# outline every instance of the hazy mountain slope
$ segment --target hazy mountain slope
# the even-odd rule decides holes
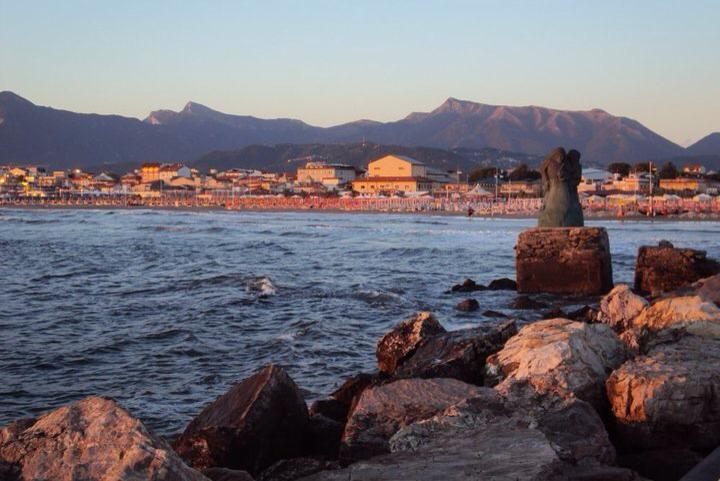
[[[686,149],[689,154],[694,155],[720,155],[720,132],[714,132],[703,138]]]
[[[580,149],[586,163],[605,165],[617,161],[657,160],[684,155],[685,150],[630,119],[613,116],[601,110],[577,112],[534,107],[493,106],[450,98],[431,112],[413,113],[398,121],[384,123],[364,120],[326,128],[316,127],[293,119],[261,119],[251,116],[229,115],[192,102],[180,111],[160,110],[152,112],[144,121],[112,115],[82,114],[38,106],[10,92],[1,92],[0,97],[0,162],[33,163],[61,167],[75,166],[97,168],[107,164],[136,163],[151,160],[168,160],[188,161],[214,150],[235,150],[254,144],[354,143],[363,140],[377,144],[407,146],[424,146],[449,150],[464,147],[476,149],[487,147],[542,156],[558,145]]]

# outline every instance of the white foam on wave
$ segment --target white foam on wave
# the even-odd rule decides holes
[[[248,280],[247,285],[247,290],[256,294],[260,298],[264,298],[276,295],[277,293],[277,288],[272,282],[270,278],[263,276],[262,277],[258,277]]]

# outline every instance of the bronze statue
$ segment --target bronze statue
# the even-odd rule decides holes
[[[577,188],[581,180],[582,171],[579,161],[581,154],[576,150],[571,150],[567,152],[559,146],[547,156],[540,167],[544,197],[538,220],[538,227],[580,227],[584,225],[584,218],[578,195]]]

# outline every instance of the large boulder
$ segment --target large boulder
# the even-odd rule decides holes
[[[471,397],[484,395],[499,398],[499,395],[486,388],[470,385],[454,379],[405,379],[367,389],[362,393],[349,417],[343,433],[340,451],[340,459],[346,462],[369,458],[389,451],[388,439],[400,428],[413,422],[431,417],[452,405]]]
[[[720,273],[720,264],[714,260],[708,258],[705,251],[690,249],[684,249],[676,248],[668,242],[661,242],[659,246],[644,246],[639,249],[635,272],[635,288],[638,292],[654,294],[672,291],[704,278]]]
[[[649,448],[688,447],[699,450],[710,450],[720,445],[720,352],[720,339],[709,339],[686,334],[679,341],[656,345],[645,355],[629,360],[612,373],[605,384],[612,411],[617,424],[619,439],[627,446]]]
[[[300,456],[304,447],[304,438],[308,425],[308,415],[307,408],[297,386],[283,369],[271,364],[235,386],[204,409],[188,426],[176,442],[176,451],[191,465],[200,469],[216,466],[245,470],[254,475],[278,460]]]
[[[429,339],[419,346],[416,351],[399,366],[394,373],[395,377],[404,378],[416,377],[423,378],[452,378],[479,385],[483,384],[483,376],[485,361],[488,356],[500,350],[508,339],[517,333],[515,321],[510,320],[487,326],[453,331],[437,335]]]
[[[607,232],[604,228],[576,227],[572,228],[537,228],[525,230],[519,235],[516,248],[516,264],[518,292],[526,293],[584,294],[589,295],[605,294],[613,287],[611,259]]]
[[[600,311],[598,317],[598,321],[608,325],[614,330],[619,333],[631,327],[633,321],[649,304],[646,299],[632,292],[629,286],[625,284],[621,284],[616,286],[605,296],[600,300]]]
[[[12,475],[21,480],[86,481],[131,481],[143,479],[161,481],[209,481],[206,477],[186,465],[163,440],[154,435],[139,421],[110,399],[99,397],[88,397],[41,416],[37,419],[14,423],[0,430],[0,465],[4,464],[13,470]]]
[[[486,385],[498,382],[505,385],[519,381],[526,381],[539,392],[554,392],[563,397],[574,395],[598,408],[602,408],[605,404],[604,382],[611,371],[624,362],[628,354],[627,349],[614,332],[608,326],[601,324],[590,324],[559,318],[536,322],[525,326],[516,335],[509,339],[502,350],[486,359]]]
[[[707,301],[699,296],[664,297],[641,312],[631,323],[632,330],[654,337],[674,331],[681,331],[703,336],[720,338],[720,308],[712,302]]]
[[[446,332],[432,313],[428,312],[420,312],[415,316],[402,322],[396,326],[378,341],[376,353],[379,369],[386,373],[392,373],[400,362],[409,355],[425,340],[437,334]]]
[[[638,479],[631,471],[613,466],[614,452],[599,417],[589,405],[576,399],[566,400],[546,396],[540,399],[533,389],[519,389],[505,398],[490,390],[481,391],[480,395],[451,406],[435,416],[411,423],[399,429],[389,441],[391,453],[353,464],[346,469],[322,472],[304,479],[306,481],[338,481],[342,480],[371,481],[406,479],[417,481],[445,480],[452,481],[486,479],[505,481],[528,480],[542,481],[579,480],[628,481]]]

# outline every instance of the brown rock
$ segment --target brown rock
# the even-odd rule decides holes
[[[710,339],[686,334],[680,341],[653,346],[645,356],[639,356],[623,364],[607,379],[606,386],[612,412],[617,422],[618,439],[624,447],[650,449],[689,448],[697,450],[710,450],[720,445],[720,398],[717,394],[720,390],[720,339]]]
[[[415,350],[423,340],[440,333],[446,332],[431,312],[420,312],[414,317],[404,321],[399,324],[381,338],[378,343],[376,353],[379,369],[384,372],[389,373],[394,372],[398,364]]]
[[[530,297],[525,295],[517,296],[514,301],[510,304],[509,308],[520,310],[537,310],[547,308],[548,304],[544,302],[535,300]]]
[[[608,325],[614,330],[619,333],[624,331],[632,326],[632,322],[649,304],[646,299],[633,293],[628,285],[622,284],[616,286],[605,296],[601,299],[600,306],[600,311],[597,321]]]
[[[362,393],[348,419],[341,442],[340,458],[344,461],[352,461],[369,458],[389,451],[388,439],[401,427],[416,421],[431,417],[452,405],[470,397],[483,395],[488,389],[470,385],[453,379],[404,379],[380,386],[368,388]]]
[[[421,378],[452,378],[479,385],[483,384],[483,376],[485,361],[488,356],[500,350],[508,339],[517,333],[515,321],[510,320],[494,325],[448,332],[434,336],[425,342],[416,350],[414,354],[404,361],[396,371],[394,376],[402,378],[416,377]]]
[[[339,468],[338,464],[315,458],[293,458],[279,461],[267,469],[259,476],[258,481],[293,481],[299,478],[311,475],[327,469],[334,469]]]
[[[514,280],[507,278],[494,279],[496,280],[491,281],[487,287],[488,290],[517,290],[517,284]]]
[[[502,350],[488,358],[486,364],[486,385],[501,381],[504,385],[518,381],[526,381],[539,392],[554,392],[563,397],[573,394],[577,397],[588,402],[597,408],[602,408],[605,404],[604,382],[610,372],[624,362],[627,356],[627,349],[614,332],[607,326],[600,324],[590,324],[561,319],[551,319],[524,326],[517,335],[509,339]],[[500,389],[508,389],[502,385]]]
[[[483,316],[493,318],[506,318],[509,316],[508,315],[501,312],[496,311],[492,310],[487,310],[482,313]]]
[[[466,312],[470,312],[478,310],[480,306],[477,300],[470,298],[462,301],[457,304],[455,308],[460,311]]]
[[[339,421],[328,418],[320,414],[314,414],[310,419],[303,451],[306,456],[316,457],[333,460],[338,458],[341,437],[344,429],[345,421]]]
[[[208,481],[205,476],[185,465],[166,443],[146,429],[142,423],[116,404],[113,400],[99,397],[88,397],[41,416],[37,420],[15,423],[0,430],[0,464],[4,463],[23,480],[75,481],[80,479],[90,481],[150,479],[160,481]]]
[[[206,477],[213,481],[254,481],[253,477],[245,471],[241,470],[235,470],[217,467],[207,468],[202,472]]]
[[[477,284],[474,280],[470,279],[466,279],[462,284],[456,284],[451,288],[451,292],[473,292],[486,289],[486,287],[480,284]]]
[[[516,261],[518,292],[529,293],[584,294],[588,295],[603,294],[609,291],[613,285],[611,260],[607,233],[604,228],[574,227],[570,228],[537,228],[525,230],[519,235],[516,250]]]
[[[176,443],[176,451],[192,466],[202,469],[216,466],[245,470],[254,475],[278,460],[300,456],[302,452],[304,436],[308,423],[307,408],[297,386],[281,367],[270,365],[247,379],[235,385],[203,410],[187,427]]]
[[[706,256],[706,251],[674,248],[671,244],[665,245],[654,246],[644,246],[639,249],[635,272],[635,288],[638,292],[654,294],[672,291],[704,278],[720,273],[720,264]]]
[[[667,334],[671,331],[680,331],[687,332],[701,336],[720,338],[720,309],[716,304],[704,300],[699,296],[687,296],[683,297],[671,297],[662,299],[645,309],[631,321],[630,326],[634,332],[648,333],[652,338]]]
[[[320,415],[333,420],[344,423],[346,419],[350,403],[346,404],[339,401],[333,398],[329,398],[316,400],[310,405],[309,412],[310,416]]]

